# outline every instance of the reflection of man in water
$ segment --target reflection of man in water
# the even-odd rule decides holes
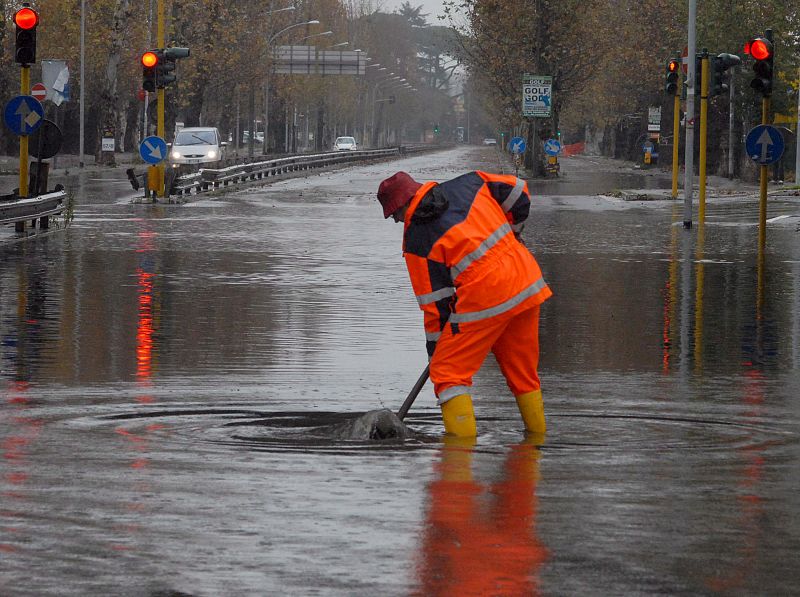
[[[539,594],[538,569],[547,558],[547,551],[535,535],[536,493],[540,453],[534,444],[525,442],[511,447],[504,464],[503,478],[495,483],[484,485],[473,480],[471,469],[474,440],[446,436],[439,466],[439,478],[430,484],[430,501],[418,574],[419,585],[416,595],[478,596],[501,595],[515,596]]]

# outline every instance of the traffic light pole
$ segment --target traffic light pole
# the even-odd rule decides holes
[[[29,137],[24,134],[20,136],[20,151],[19,174],[19,197],[28,197],[28,143]],[[21,69],[20,82],[20,91],[21,95],[26,96],[30,94],[30,67],[24,64]]]
[[[672,191],[671,195],[673,199],[677,199],[678,193],[679,156],[680,115],[680,94],[676,93],[674,97],[673,120],[673,137],[672,160],[673,167],[672,170]],[[678,84],[680,89],[680,78]]]
[[[687,68],[686,126],[686,135],[685,152],[684,207],[683,222],[684,228],[692,228],[692,213],[694,154],[694,110],[695,88],[695,79],[696,25],[697,0],[689,0],[687,57],[688,61]]]
[[[760,190],[759,213],[759,247],[761,251],[764,248],[766,239],[766,223],[767,201],[768,166],[762,165],[760,168]],[[769,120],[770,98],[765,96],[762,100],[762,125],[767,125]]]
[[[677,68],[677,74],[676,86],[674,91],[673,114],[673,137],[672,160],[672,188],[671,195],[672,199],[677,199],[678,193],[679,157],[680,114],[680,93],[681,83],[680,68]],[[680,61],[679,57],[675,60]]]
[[[709,66],[709,56],[707,50],[704,49],[701,61],[701,84],[700,107],[700,139],[699,162],[699,196],[698,217],[701,227],[703,226],[705,217],[706,183],[707,149],[707,129],[708,111],[709,77],[710,73]]]
[[[157,88],[157,135],[166,141],[165,132],[165,92],[163,88]],[[159,48],[165,48],[166,44],[165,35],[165,0],[158,0],[157,8],[158,12],[157,19],[157,38]],[[165,162],[162,160],[158,165],[158,176],[159,188],[158,195],[162,197],[167,197],[165,186]]]

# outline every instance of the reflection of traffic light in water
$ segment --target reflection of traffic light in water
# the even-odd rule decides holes
[[[539,473],[540,452],[536,446],[525,442],[511,447],[505,459],[502,480],[491,484],[483,484],[473,480],[471,466],[475,440],[445,437],[438,469],[438,478],[429,485],[429,503],[418,568],[419,595],[535,595],[539,592],[537,571],[548,556],[547,550],[538,539],[535,532],[537,498],[535,494]]]
[[[153,363],[156,352],[154,343],[155,329],[158,305],[155,289],[156,274],[152,256],[155,233],[148,231],[139,232],[140,245],[137,251],[139,255],[139,264],[136,270],[137,284],[137,299],[138,303],[136,335],[136,379],[142,387],[150,387],[153,370]],[[143,395],[138,398],[138,402],[152,402],[152,396]]]

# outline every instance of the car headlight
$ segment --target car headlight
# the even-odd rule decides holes
[[[209,150],[207,154],[207,157],[211,159],[215,159],[217,156],[217,151],[212,149],[213,150]]]
[[[181,158],[181,154],[178,150],[172,152],[172,157],[173,159],[177,159]]]

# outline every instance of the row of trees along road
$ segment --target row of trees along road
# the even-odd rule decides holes
[[[662,106],[662,134],[671,134],[672,100],[664,95],[664,69],[666,61],[686,47],[688,3],[684,0],[527,0],[446,0],[447,23],[459,36],[459,56],[469,71],[469,86],[500,130],[522,132],[531,142],[535,136],[560,131],[565,142],[586,141],[591,148],[608,156],[639,159],[649,106]],[[778,0],[741,1],[706,0],[698,2],[697,49],[707,48],[712,53],[728,52],[742,55],[745,42],[772,27],[776,41],[776,74],[771,110],[795,124],[800,60],[800,11],[797,4]],[[742,135],[760,121],[760,98],[749,88],[751,62],[748,58],[734,74],[735,155],[740,157],[736,167],[748,176],[750,166],[742,148]],[[550,75],[554,76],[553,119],[527,121],[521,117],[521,74]],[[709,173],[726,173],[728,132],[728,96],[713,99],[709,111]],[[528,143],[535,151],[527,156],[527,165],[541,172],[542,158],[538,143]],[[662,159],[669,159],[669,152],[661,152]]]
[[[454,128],[451,73],[445,66],[453,36],[450,27],[429,25],[420,10],[407,3],[395,14],[379,12],[376,0],[271,0],[265,3],[248,0],[164,0],[167,46],[190,47],[192,56],[178,63],[177,81],[166,89],[168,142],[176,120],[191,125],[218,126],[226,137],[248,130],[251,119],[263,120],[268,76],[269,84],[269,151],[326,148],[335,136],[345,134],[381,144],[422,140],[435,123]],[[58,122],[64,132],[64,152],[78,153],[80,85],[85,84],[86,150],[99,156],[103,130],[114,130],[117,151],[136,151],[144,132],[143,117],[141,53],[156,46],[156,0],[86,0],[85,27],[86,35],[85,82],[79,80],[81,3],[76,0],[40,0],[34,5],[39,14],[37,59],[65,59],[70,67],[70,100],[57,108],[47,101],[46,116]],[[269,75],[271,67],[267,38],[292,24],[317,19],[321,24],[293,28],[275,39],[274,44],[313,44],[321,48],[349,42],[337,49],[361,50],[381,67],[367,69],[367,76]],[[3,104],[19,93],[19,67],[13,62],[14,31],[11,19],[18,6],[0,0],[6,26],[0,29],[0,93]],[[4,127],[0,127],[0,149],[9,156],[16,153],[18,140]],[[391,72],[415,88],[416,92],[394,86],[387,73]],[[41,80],[40,63],[31,70],[32,84]],[[302,41],[304,37],[331,30],[332,34]],[[296,9],[278,11],[291,5]]]

